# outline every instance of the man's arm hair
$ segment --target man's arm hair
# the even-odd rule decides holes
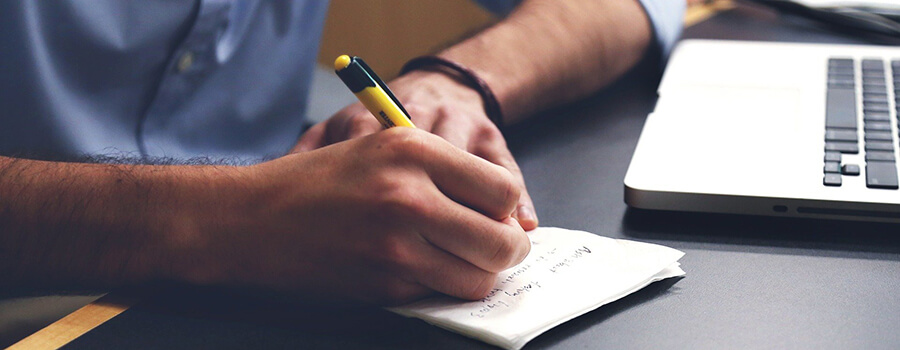
[[[556,104],[566,103],[593,93],[617,79],[638,63],[644,55],[651,41],[652,33],[649,20],[638,0],[599,1],[595,0],[526,0],[504,20],[482,32],[443,51],[439,55],[460,63],[474,70],[490,86],[501,105],[507,124],[515,122]]]
[[[92,163],[57,162],[0,157],[0,276],[0,290],[48,290],[110,287],[172,278],[179,263],[174,245],[189,245],[193,227],[188,224],[203,200],[201,189],[211,186],[210,182],[230,166],[205,166],[143,165],[148,159],[95,158]],[[171,159],[153,159],[162,163],[183,163],[187,162]],[[206,163],[208,159],[190,160]]]

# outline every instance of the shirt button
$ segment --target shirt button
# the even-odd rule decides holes
[[[181,56],[178,60],[176,67],[179,73],[184,72],[190,68],[193,63],[194,57],[192,52],[188,51],[181,55]]]

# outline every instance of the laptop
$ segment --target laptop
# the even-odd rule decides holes
[[[892,222],[900,222],[900,187],[898,183],[898,105],[900,93],[900,47],[701,40],[685,40],[674,50],[658,90],[659,98],[655,109],[647,118],[624,181],[626,203],[633,207],[647,209]]]

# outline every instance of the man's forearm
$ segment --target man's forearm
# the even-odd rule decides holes
[[[594,92],[618,78],[639,61],[646,51],[651,39],[650,22],[637,0],[573,0],[569,1],[547,0],[526,0],[505,20],[477,35],[444,51],[440,55],[461,63],[474,70],[487,82],[499,100],[508,125],[554,104],[569,102]]]
[[[195,167],[117,165],[48,162],[0,157],[0,272],[4,277],[0,286],[31,289],[50,288],[98,288],[174,277],[177,251],[171,251],[179,239],[189,240],[192,229],[191,209],[198,203],[191,203],[190,188],[204,182],[204,172]]]

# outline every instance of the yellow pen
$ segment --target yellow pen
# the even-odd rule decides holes
[[[335,72],[367,109],[377,118],[384,128],[398,126],[415,127],[406,111],[387,86],[361,58],[355,56],[341,55],[335,61]]]

